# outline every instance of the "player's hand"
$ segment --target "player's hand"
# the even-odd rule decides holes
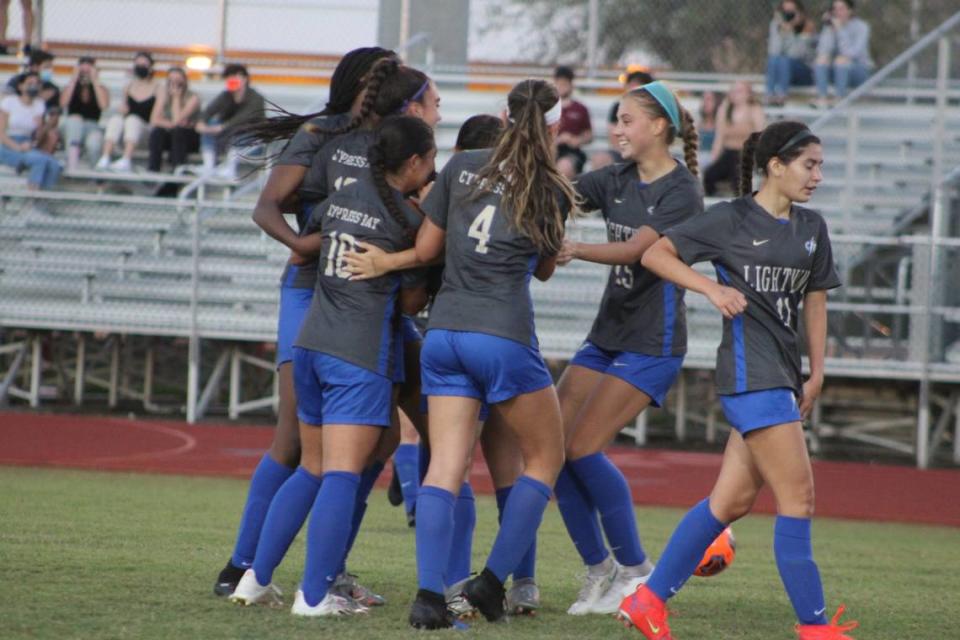
[[[310,262],[314,259],[314,256],[306,256],[291,250],[290,254],[289,263],[296,266],[301,266]]]
[[[730,319],[742,313],[747,307],[747,301],[744,295],[739,291],[731,287],[719,285],[708,293],[708,298],[713,305],[722,313],[725,318]]]
[[[436,182],[432,180],[420,188],[417,196],[418,204],[422,203],[426,198],[432,189]]]
[[[568,239],[564,239],[562,247],[557,255],[556,263],[560,266],[564,266],[568,264],[577,257],[577,243]]]
[[[806,420],[809,416],[817,399],[822,391],[823,379],[820,375],[816,377],[812,377],[805,382],[802,389],[803,394],[799,408],[802,419]]]
[[[362,252],[352,250],[345,252],[343,257],[344,268],[350,275],[350,280],[364,280],[379,277],[389,272],[384,266],[383,260],[387,253],[375,245],[360,241],[356,245]]]

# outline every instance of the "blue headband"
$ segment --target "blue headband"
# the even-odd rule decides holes
[[[408,99],[404,101],[401,107],[397,112],[403,114],[411,102],[419,101],[425,93],[429,87],[430,83],[428,78],[421,86],[413,96]]]
[[[664,109],[674,129],[679,133],[681,130],[681,123],[679,106],[673,93],[669,90],[665,84],[660,81],[654,81],[639,87],[636,91],[643,90],[650,94]]]

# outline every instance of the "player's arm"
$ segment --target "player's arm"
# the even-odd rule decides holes
[[[640,261],[645,252],[660,238],[660,234],[649,226],[643,226],[633,234],[629,240],[622,242],[613,242],[592,244],[565,240],[563,248],[557,258],[559,264],[564,265],[575,259],[607,265],[630,265]]]
[[[556,268],[558,260],[558,255],[552,255],[554,256],[541,257],[535,270],[533,275],[539,280],[545,282],[552,276]]]
[[[662,278],[685,288],[705,295],[727,319],[742,313],[746,308],[747,300],[741,292],[731,287],[721,285],[697,272],[681,260],[673,243],[668,237],[662,237],[644,253],[641,261],[643,267]]]
[[[811,375],[803,386],[803,395],[800,405],[801,416],[806,418],[812,409],[814,403],[822,389],[824,378],[824,366],[827,329],[826,290],[808,291],[803,299],[803,313],[808,349],[808,353]]]
[[[299,243],[300,239],[296,231],[288,224],[283,215],[283,206],[287,198],[295,194],[307,171],[307,167],[296,165],[279,165],[274,167],[259,197],[252,216],[253,221],[266,233],[272,238],[280,242],[297,253],[307,254],[306,248]]]
[[[426,306],[428,299],[426,288],[422,286],[414,288],[401,288],[400,293],[399,300],[401,312],[406,315],[413,315],[417,313]]]

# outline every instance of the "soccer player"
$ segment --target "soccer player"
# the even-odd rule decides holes
[[[822,178],[823,151],[819,139],[802,123],[782,121],[750,136],[743,150],[740,199],[718,204],[669,232],[644,254],[642,265],[666,280],[705,295],[724,316],[723,337],[717,356],[717,383],[724,414],[733,427],[726,446],[721,470],[711,495],[690,510],[675,529],[651,578],[620,604],[620,616],[651,640],[671,639],[665,602],[679,591],[698,564],[709,544],[732,522],[748,514],[763,484],[770,484],[779,509],[774,532],[774,551],[781,578],[799,621],[796,629],[801,640],[851,640],[846,633],[858,624],[838,622],[843,606],[828,623],[820,574],[812,556],[811,519],[814,508],[813,477],[801,421],[809,414],[823,386],[826,333],[826,290],[840,286],[825,221],[818,213],[795,204],[808,202]],[[802,380],[798,318],[803,313],[811,376]],[[714,263],[719,283],[713,281],[687,266],[704,260]],[[760,191],[751,193],[754,166],[764,177]]]
[[[277,344],[277,367],[279,379],[278,419],[270,449],[262,458],[252,477],[232,556],[219,575],[214,586],[215,595],[223,596],[231,595],[245,570],[251,566],[266,514],[275,493],[294,471],[300,459],[300,447],[292,369],[292,345],[311,300],[317,276],[316,259],[306,261],[291,259],[282,275]],[[346,125],[359,112],[366,77],[375,62],[383,57],[394,56],[393,52],[377,47],[349,51],[338,64],[331,79],[330,98],[324,110],[317,114],[268,119],[250,123],[246,133],[262,143],[293,137],[280,155],[258,200],[253,216],[254,221],[270,235],[288,246],[297,239],[297,231],[290,228],[283,216],[288,199],[297,195],[313,157],[327,139],[318,126],[333,128]],[[298,228],[304,229],[313,206],[320,200],[309,197],[309,192],[300,194],[297,216]]]
[[[366,610],[331,589],[343,563],[349,541],[355,533],[355,513],[360,504],[361,476],[376,450],[383,429],[392,425],[394,385],[403,378],[402,336],[397,312],[416,313],[426,301],[423,272],[414,271],[368,280],[352,280],[344,268],[343,253],[361,240],[395,251],[411,246],[422,217],[405,204],[403,194],[420,188],[433,175],[436,152],[432,128],[420,118],[395,115],[382,121],[369,152],[370,180],[362,179],[336,192],[315,209],[304,237],[320,250],[320,269],[315,294],[295,345],[294,363],[303,450],[300,469],[318,484],[307,534],[307,552],[303,581],[293,606],[293,614],[307,616],[343,615]],[[252,568],[245,573],[231,599],[247,604],[275,601],[279,594],[273,583],[260,577],[261,543]],[[272,504],[268,520],[285,518],[279,499]]]
[[[622,427],[650,405],[660,407],[681,369],[686,347],[686,323],[683,291],[639,265],[644,252],[668,229],[704,211],[702,194],[697,175],[697,135],[692,118],[662,82],[652,82],[625,93],[619,104],[615,133],[625,162],[579,176],[575,186],[585,209],[600,210],[607,227],[607,243],[593,244],[567,241],[557,261],[561,265],[575,258],[612,266],[594,326],[561,378],[558,390],[565,425],[566,461],[555,490],[563,519],[587,570],[578,599],[568,608],[568,614],[615,613],[622,598],[646,580],[653,568],[640,543],[630,488],[622,473],[602,451]],[[686,167],[671,156],[669,145],[682,138]],[[610,556],[601,536],[597,511],[616,560]]]
[[[544,81],[526,80],[515,86],[508,96],[509,122],[493,150],[462,152],[450,160],[422,205],[427,216],[416,243],[417,257],[425,264],[445,253],[443,283],[432,308],[421,360],[422,385],[429,401],[430,466],[417,500],[416,544],[419,590],[408,620],[416,628],[445,628],[454,624],[444,598],[446,568],[452,539],[455,502],[473,445],[481,402],[486,402],[516,437],[525,462],[524,473],[515,483],[506,502],[500,530],[482,573],[465,584],[462,594],[491,622],[504,616],[504,580],[516,567],[534,540],[556,476],[563,462],[562,426],[556,392],[538,348],[529,293],[529,278],[548,279],[554,270],[557,252],[561,249],[566,215],[575,198],[571,185],[557,172],[552,149],[562,110],[556,89]]]

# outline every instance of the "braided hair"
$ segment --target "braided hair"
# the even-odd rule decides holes
[[[741,153],[741,168],[739,194],[743,196],[752,193],[753,175],[756,167],[762,175],[767,176],[767,167],[770,160],[777,157],[785,166],[800,156],[808,145],[821,143],[820,139],[810,131],[806,124],[800,122],[784,120],[771,124],[762,131],[752,133],[743,145]]]
[[[410,116],[395,115],[385,118],[377,127],[375,140],[368,150],[368,159],[372,179],[382,202],[389,212],[402,227],[411,241],[415,239],[415,231],[401,211],[396,192],[387,181],[387,175],[399,172],[412,156],[426,156],[436,148],[432,128],[421,119]]]

